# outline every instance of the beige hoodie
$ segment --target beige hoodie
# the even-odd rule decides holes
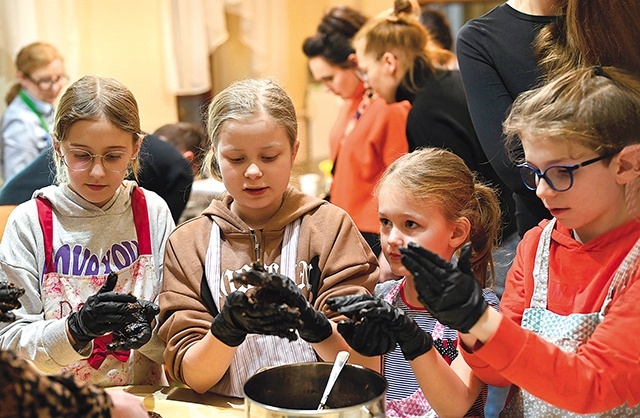
[[[310,281],[310,293],[306,287],[302,289],[316,309],[323,310],[329,317],[336,316],[325,307],[327,298],[340,295],[372,292],[378,278],[378,270],[376,258],[346,212],[330,203],[302,193],[290,186],[285,194],[281,208],[262,230],[253,231],[228,208],[233,199],[229,195],[222,201],[214,201],[201,216],[185,223],[176,228],[169,238],[164,263],[164,281],[159,300],[161,325],[159,335],[168,344],[164,355],[170,376],[182,382],[181,361],[188,348],[205,336],[217,311],[205,278],[205,263],[213,219],[220,228],[221,279],[222,287],[218,304],[222,305],[226,294],[237,289],[229,280],[232,272],[245,268],[258,259],[272,269],[278,269],[285,226],[301,217],[300,233],[297,251],[296,277],[289,277],[299,284]],[[309,272],[309,266],[313,263],[320,270],[319,279]]]

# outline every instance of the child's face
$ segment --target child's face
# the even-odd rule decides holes
[[[111,152],[110,156],[118,156],[124,166],[124,161],[137,156],[140,142],[134,147],[132,134],[116,127],[106,120],[82,120],[74,123],[69,130],[66,138],[62,143],[54,142],[56,152],[60,155],[71,154],[75,151],[78,156],[82,150],[94,155],[97,154],[104,155]],[[114,195],[117,189],[121,184],[127,173],[126,169],[120,172],[112,172],[105,169],[103,159],[99,156],[95,156],[90,164],[86,169],[77,171],[65,166],[71,189],[88,201],[100,207],[107,203]],[[109,158],[113,162],[114,158]]]
[[[464,242],[466,235],[460,238],[460,232],[456,226],[445,219],[439,206],[425,201],[417,201],[409,194],[390,186],[384,186],[379,190],[378,205],[378,211],[380,223],[380,238],[383,253],[387,260],[393,273],[400,276],[410,276],[410,272],[402,265],[399,247],[407,246],[409,242],[417,243],[439,255],[446,260],[450,260],[456,248]]]
[[[219,162],[223,182],[227,191],[234,199],[231,209],[250,226],[257,227],[276,213],[282,203],[283,195],[288,185],[291,171],[299,143],[292,148],[285,129],[268,118],[263,116],[241,121],[230,120],[225,123],[220,133],[218,145],[215,151]]]
[[[35,70],[30,74],[19,74],[18,79],[21,85],[25,89],[36,98],[45,102],[53,104],[55,102],[66,82],[64,64],[61,59],[56,59],[48,64]],[[47,81],[53,81],[47,86]]]
[[[585,242],[625,222],[628,216],[624,200],[624,188],[616,180],[617,165],[615,155],[609,166],[603,161],[596,162],[573,171],[573,185],[569,190],[562,192],[554,191],[543,179],[538,182],[536,193],[542,200],[551,213],[563,226],[576,231],[581,240]],[[527,163],[543,172],[549,167],[555,165],[574,165],[599,156],[596,152],[575,142],[570,143],[556,138],[530,138],[524,137],[523,146]]]

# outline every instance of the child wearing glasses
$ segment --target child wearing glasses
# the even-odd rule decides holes
[[[103,386],[134,384],[160,384],[164,378],[161,364],[163,345],[153,331],[158,307],[154,304],[160,289],[165,241],[175,225],[165,201],[154,193],[143,189],[125,178],[129,172],[137,173],[139,169],[138,156],[143,138],[137,104],[131,92],[116,80],[87,75],[71,85],[62,96],[52,127],[58,184],[37,190],[32,199],[18,206],[10,215],[0,246],[0,279],[9,281],[25,289],[21,308],[16,311],[17,321],[0,326],[0,347],[30,360],[44,372],[70,371],[82,379]]]
[[[638,212],[640,165],[640,79],[619,69],[597,67],[574,70],[518,98],[505,122],[505,132],[509,138],[521,138],[526,163],[519,165],[524,183],[534,189],[554,217],[527,232],[518,247],[516,259],[509,273],[500,313],[488,308],[473,277],[466,268],[468,260],[462,257],[457,267],[419,246],[410,246],[401,250],[403,263],[414,275],[420,300],[439,321],[460,331],[464,358],[484,382],[497,385],[515,384],[521,389],[507,408],[521,416],[605,416],[638,416],[640,412],[640,361],[640,321],[640,220]]]
[[[17,81],[10,89],[5,98],[7,107],[2,119],[1,144],[2,166],[1,176],[5,181],[25,167],[39,155],[42,151],[51,145],[50,129],[54,115],[54,104],[67,81],[63,58],[57,49],[52,45],[41,42],[36,42],[26,46],[20,50],[16,58],[17,76]]]

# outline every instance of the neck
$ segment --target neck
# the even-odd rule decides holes
[[[508,0],[507,4],[520,12],[531,15],[540,16],[553,16],[561,14],[561,1],[555,0]]]
[[[414,284],[414,277],[408,274],[405,278],[405,282],[403,288],[404,297],[407,302],[412,306],[418,306],[416,307],[422,306],[421,302],[418,299],[418,294]]]

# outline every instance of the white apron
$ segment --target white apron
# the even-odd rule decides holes
[[[213,387],[211,391],[229,396],[244,397],[243,384],[261,368],[303,362],[313,362],[318,360],[317,356],[311,345],[299,337],[295,342],[275,336],[248,334],[244,342],[238,346],[229,368],[220,381]],[[220,290],[223,285],[221,271],[221,243],[219,226],[213,221],[210,240],[205,263],[205,271],[206,279],[218,312],[220,312],[223,296]],[[281,273],[289,278],[296,277],[296,259],[301,219],[297,219],[285,227],[280,263]]]
[[[586,314],[571,314],[564,316],[547,310],[547,295],[549,263],[549,252],[551,236],[555,223],[553,218],[543,230],[537,249],[533,275],[534,279],[534,291],[530,307],[524,310],[521,326],[534,332],[566,352],[577,352],[578,347],[588,340],[598,325],[604,318],[607,308],[613,297],[614,291],[622,289],[631,277],[633,263],[640,255],[640,240],[638,240],[616,271],[606,299],[600,311]],[[521,389],[511,403],[508,409],[514,409],[506,416],[523,416],[528,418],[547,417],[640,417],[640,404],[634,408],[628,408],[624,405],[602,413],[590,414],[579,414],[560,409]]]
[[[66,275],[58,273],[53,258],[53,214],[50,202],[43,198],[37,198],[38,215],[45,241],[45,267],[41,285],[45,319],[61,319],[80,309],[88,297],[96,293],[105,282],[108,274],[87,276]],[[105,348],[112,338],[111,334],[93,340],[92,352],[89,358],[66,366],[61,370],[71,372],[83,380],[105,387],[135,384],[156,385],[163,381],[163,371],[161,366],[135,350],[130,350],[110,352]],[[157,279],[154,260],[152,255],[150,229],[146,201],[143,191],[136,187],[132,193],[132,208],[138,241],[139,256],[132,264],[118,271],[118,279],[114,291],[132,294],[141,299],[152,301],[157,300],[160,284]],[[136,255],[130,251],[131,259]]]

